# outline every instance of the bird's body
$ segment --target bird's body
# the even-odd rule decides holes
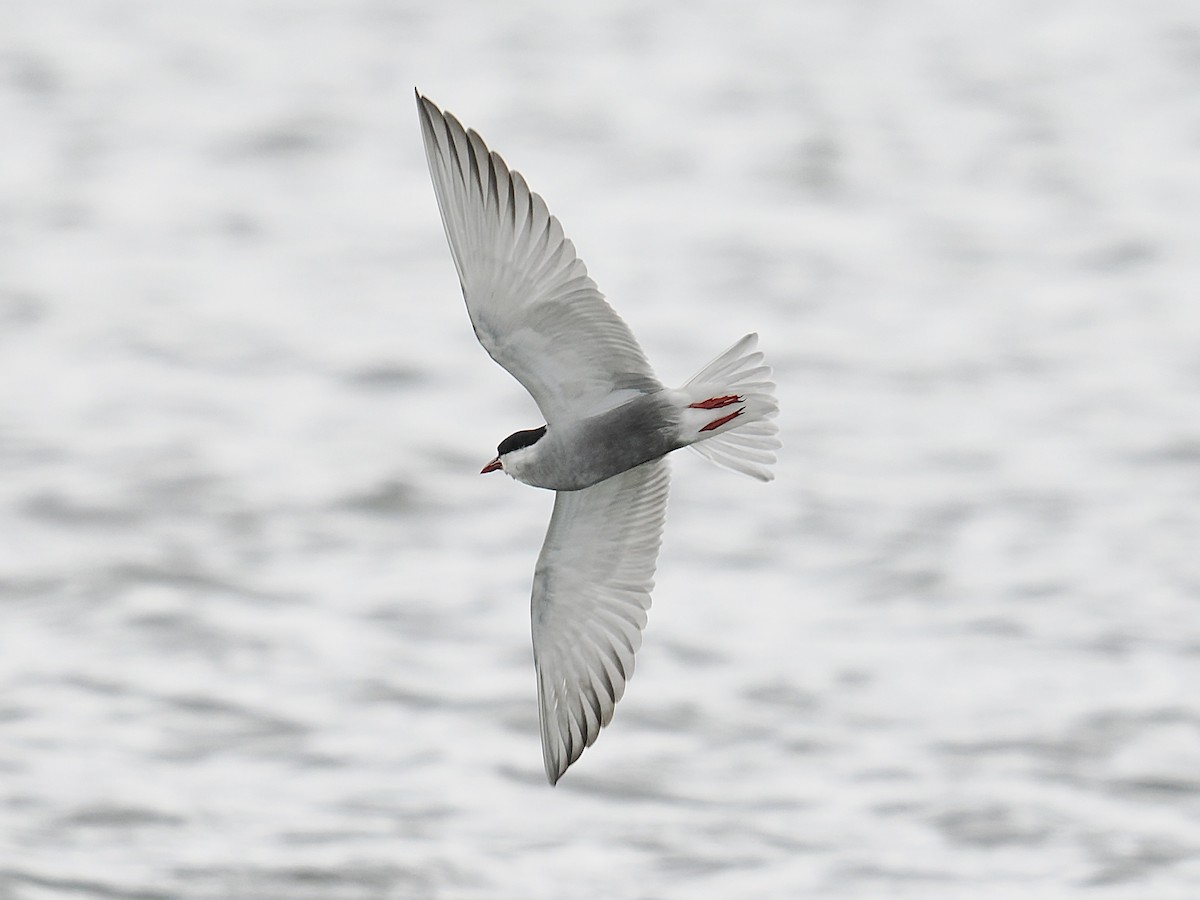
[[[645,622],[664,520],[669,479],[665,455],[687,446],[719,464],[767,482],[779,443],[772,418],[778,410],[756,335],[747,335],[677,390],[662,386],[629,329],[605,301],[544,201],[479,138],[418,93],[417,99],[428,162],[447,236],[475,333],[490,355],[528,389],[545,417],[547,425],[510,434],[483,472],[502,470],[520,482],[557,491],[554,512],[534,574],[532,616],[544,764],[553,785],[608,723],[631,675]]]
[[[545,435],[534,443],[504,456],[504,470],[514,478],[532,486],[555,490],[574,491],[584,489],[679,448],[679,414],[662,389],[650,393],[634,392],[627,398],[615,397],[618,405],[546,428]]]

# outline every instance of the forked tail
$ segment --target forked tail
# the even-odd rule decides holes
[[[783,446],[777,436],[778,428],[771,420],[778,412],[774,383],[770,380],[771,370],[764,362],[763,354],[756,350],[758,335],[748,334],[706,366],[677,392],[681,401],[681,440],[692,450],[719,465],[764,481],[775,478],[770,467],[777,461],[774,451]]]

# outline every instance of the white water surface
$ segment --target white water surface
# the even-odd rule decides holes
[[[311,898],[1196,898],[1200,888],[1200,10],[1194,2],[1043,2],[479,3],[51,0],[0,3],[0,899]],[[506,434],[541,423],[529,398],[478,348],[465,315],[428,180],[412,94],[414,85],[479,131],[544,196],[667,383],[679,383],[743,333],[757,329],[779,381],[783,449],[776,482],[764,486],[680,454],[651,618],[636,674],[611,726],[553,790],[543,780],[529,637],[528,590],[551,496],[477,471]]]

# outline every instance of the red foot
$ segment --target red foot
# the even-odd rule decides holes
[[[700,428],[700,432],[705,432],[714,430],[731,421],[745,412],[744,407],[737,410],[732,413],[717,419]]]
[[[737,402],[742,402],[744,398],[736,395],[729,395],[711,398],[696,403],[690,404],[688,408],[705,409],[705,410],[722,408]]]

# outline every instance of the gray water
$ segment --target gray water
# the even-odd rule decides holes
[[[1189,2],[606,3],[601,13],[568,3],[204,2],[48,0],[0,5],[0,898],[878,898],[1197,898],[1200,884],[1200,10]],[[757,329],[778,377],[784,447],[775,483],[762,485],[680,455],[653,608],[637,674],[610,727],[554,790],[543,781],[528,630],[528,590],[551,496],[478,471],[502,436],[541,422],[530,400],[477,346],[465,316],[428,181],[412,97],[414,84],[477,129],[542,193],[667,382],[677,384],[744,332]]]

